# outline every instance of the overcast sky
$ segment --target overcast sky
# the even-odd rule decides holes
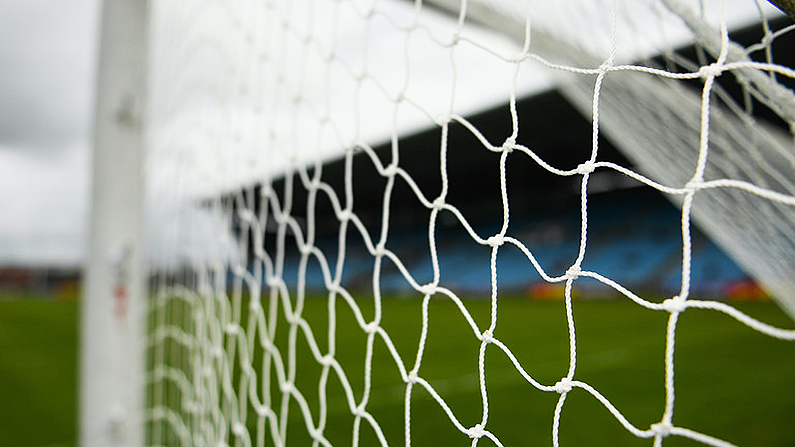
[[[83,257],[88,202],[89,130],[93,97],[92,86],[97,25],[97,0],[72,0],[65,2],[46,0],[0,0],[0,211],[0,264],[25,262],[36,263],[74,264]]]
[[[86,252],[86,234],[89,193],[90,134],[99,0],[0,0],[0,265],[17,264],[56,264],[78,265]],[[493,66],[487,70],[476,63],[461,69],[458,82],[465,86],[468,75],[477,81],[479,71],[493,77]],[[492,84],[479,82],[475,88],[463,88],[459,91],[477,92]],[[750,0],[738,0],[741,4],[754,8]],[[732,6],[728,13],[737,13],[738,9]],[[429,61],[415,66],[432,65]],[[546,7],[535,10],[549,11]]]

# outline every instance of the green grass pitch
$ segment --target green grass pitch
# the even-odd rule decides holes
[[[75,445],[76,427],[76,398],[77,301],[58,301],[26,300],[22,301],[0,301],[0,445],[8,447],[62,447]]]
[[[676,348],[676,389],[675,424],[727,440],[741,446],[786,446],[795,444],[795,431],[791,425],[795,406],[795,343],[773,339],[747,328],[726,315],[691,308],[681,315]],[[621,301],[574,302],[577,335],[578,363],[575,378],[596,387],[636,426],[644,430],[661,419],[664,408],[664,344],[667,313],[652,311]],[[419,375],[431,383],[466,428],[479,424],[482,412],[477,363],[479,342],[455,305],[448,298],[431,300],[428,338]],[[486,351],[486,379],[489,403],[488,428],[507,446],[550,446],[553,414],[558,394],[538,391],[525,381],[498,348],[490,345]],[[542,384],[553,385],[566,374],[569,355],[564,303],[506,299],[499,302],[497,328],[494,335],[510,347],[526,370]],[[653,441],[634,437],[592,396],[580,388],[570,392],[561,417],[560,440],[562,446],[649,446]],[[405,388],[392,358],[379,336],[374,339],[371,392],[366,409],[375,417],[391,445],[403,445]],[[411,433],[413,446],[468,446],[472,440],[456,429],[426,390],[416,386],[412,394]],[[336,354],[358,402],[363,396],[366,337],[346,303],[336,300]],[[384,299],[382,323],[407,367],[411,369],[418,348],[422,310],[418,300]],[[324,435],[335,445],[350,445],[354,422],[336,374],[330,374],[327,387],[328,415]],[[320,410],[318,386],[321,369],[312,357],[303,333],[296,336],[296,386],[307,400],[315,421]],[[302,315],[309,323],[322,352],[327,350],[327,299],[307,299]],[[737,307],[764,322],[790,328],[793,322],[772,303],[741,303]],[[287,433],[288,445],[312,445],[298,405],[291,401]],[[463,302],[481,329],[488,327],[490,306],[485,300]],[[288,325],[281,315],[275,339],[287,363]],[[359,446],[378,445],[372,429],[362,421]],[[374,318],[372,300],[358,301],[366,320]],[[697,445],[688,439],[672,437],[665,440],[665,446]],[[256,415],[250,410],[247,423],[255,442]],[[281,401],[277,387],[271,387],[272,404],[278,408]],[[261,351],[256,351],[253,366],[261,365]],[[493,445],[485,437],[479,445]],[[259,433],[269,441],[269,431]]]
[[[795,444],[795,343],[776,340],[758,333],[719,313],[690,309],[681,316],[676,352],[676,424],[720,437],[742,446],[787,446]],[[0,446],[67,446],[75,444],[77,302],[15,301],[0,304]],[[578,301],[574,308],[578,339],[578,365],[575,377],[596,387],[633,423],[643,429],[660,418],[664,403],[663,356],[666,315],[620,301],[590,302]],[[420,374],[434,386],[466,427],[480,421],[482,407],[477,378],[477,341],[452,302],[435,298],[430,305],[430,330]],[[490,414],[486,428],[495,433],[506,445],[516,446],[551,445],[551,422],[557,395],[535,390],[521,378],[499,350],[489,346],[486,352],[486,372]],[[509,345],[528,372],[544,384],[553,384],[566,373],[568,354],[564,307],[562,302],[533,302],[511,299],[500,301],[496,337]],[[561,418],[561,446],[649,446],[652,441],[633,438],[592,396],[577,388],[569,396]],[[371,399],[366,407],[378,420],[391,445],[402,445],[404,389],[391,357],[377,337],[374,347]],[[469,445],[470,440],[455,428],[425,391],[417,387],[412,394],[412,443],[417,446]],[[416,354],[420,323],[420,308],[418,300],[384,300],[384,325],[404,361],[411,365]],[[358,400],[362,394],[365,339],[345,304],[337,302],[337,357],[343,365]],[[325,435],[336,445],[350,445],[353,419],[342,396],[342,388],[332,374],[328,384],[329,414]],[[314,367],[303,337],[297,336],[297,383],[315,413],[318,407],[317,383],[320,367]],[[322,349],[326,347],[327,301],[308,299],[303,315],[311,324]],[[794,325],[773,303],[742,303],[738,308],[762,320],[786,328]],[[290,405],[289,445],[308,445],[308,438],[296,405]],[[484,301],[464,302],[481,328],[488,324],[489,304]],[[376,443],[370,428],[362,426],[360,444],[365,447]],[[666,446],[696,445],[688,440],[673,437],[664,441]],[[360,304],[367,319],[372,317],[372,306],[364,299]],[[286,341],[286,324],[281,320],[277,337]],[[480,446],[492,445],[485,437]]]

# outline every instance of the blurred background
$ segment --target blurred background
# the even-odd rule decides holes
[[[0,217],[0,402],[13,403],[0,406],[0,444],[10,446],[67,446],[75,443],[77,341],[81,267],[86,257],[90,183],[92,98],[98,28],[99,0],[73,0],[67,3],[43,0],[0,0]],[[642,244],[656,227],[646,224],[663,220],[652,211],[631,225],[631,231],[621,228],[627,243],[612,251],[604,250],[602,259],[606,262],[593,270],[604,271],[612,267],[628,275],[630,265],[647,272],[657,270],[655,286],[678,285],[678,277],[668,278],[658,266],[665,260],[642,264],[635,255],[649,246]],[[701,238],[704,275],[721,280],[713,291],[727,297],[726,286],[748,287],[739,292],[745,297],[758,298],[763,294],[722,252]],[[548,263],[555,266],[555,249],[560,245],[559,224],[571,217],[560,211],[552,224],[542,220],[523,230],[529,240],[547,240]],[[517,294],[560,297],[559,290],[545,290],[541,281],[529,285],[524,271],[512,273],[506,265],[501,281],[515,289]],[[636,197],[629,191],[621,200],[631,199],[676,220],[679,213],[666,202],[651,203],[646,196]],[[407,259],[424,240],[424,233],[406,229],[402,235]],[[384,272],[384,289],[399,295],[406,289],[397,270]],[[670,248],[670,258],[678,259],[678,233],[663,234],[660,244]],[[432,145],[439,136],[428,132],[413,135],[419,148]],[[472,278],[471,269],[459,267],[461,288]],[[450,253],[450,265],[469,259],[468,252]],[[489,128],[489,114],[474,118],[484,130]],[[458,235],[450,234],[448,246],[461,247]],[[417,271],[430,273],[430,266],[417,263]],[[583,142],[589,137],[589,123],[584,122]],[[487,285],[488,271],[483,267],[478,272]],[[550,96],[538,96],[533,102],[550,101]],[[421,164],[415,164],[417,178],[422,177]],[[464,165],[460,167],[461,176],[471,176]],[[560,188],[576,199],[576,190]],[[335,164],[327,167],[330,176],[335,176]],[[467,189],[460,196],[471,197],[474,191]],[[363,191],[360,203],[369,204]],[[539,122],[538,136],[546,125]],[[352,277],[349,282],[355,285],[360,278]],[[609,201],[606,208],[615,208],[615,203]],[[387,146],[375,148],[382,154]],[[362,175],[362,181],[376,181]],[[297,203],[305,199],[298,193]],[[477,162],[468,164],[482,169]],[[558,148],[550,146],[550,155]]]
[[[90,181],[89,177],[91,120],[99,1],[93,0],[74,0],[69,2],[0,0],[0,392],[0,444],[8,446],[48,446],[75,445],[77,323],[80,267],[85,257]]]
[[[0,221],[0,297],[14,293],[13,282],[33,292],[45,295],[55,291],[62,298],[74,297],[77,270],[85,255],[86,229],[89,197],[90,125],[93,97],[92,84],[94,73],[98,4],[97,0],[79,0],[68,2],[2,0],[0,4],[0,145],[0,207],[4,216]]]

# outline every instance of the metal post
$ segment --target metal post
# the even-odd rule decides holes
[[[81,447],[138,446],[143,445],[144,294],[142,218],[143,200],[143,145],[141,117],[145,84],[146,23],[148,0],[104,0],[102,9],[94,132],[93,181],[89,250],[82,307],[80,412],[79,433]]]

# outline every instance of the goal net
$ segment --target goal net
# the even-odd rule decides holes
[[[795,25],[766,1],[605,0],[539,1],[379,0],[151,1],[145,123],[148,268],[146,445],[660,445],[688,440],[709,445],[735,445],[757,436],[713,428],[746,424],[788,445],[795,437],[742,399],[730,410],[720,396],[747,396],[765,388],[763,407],[792,416],[789,384],[766,382],[766,363],[793,375],[795,329],[777,314],[727,300],[730,284],[758,297],[757,283],[790,315],[795,315],[795,90]],[[753,359],[766,342],[782,357],[771,363]],[[687,410],[696,399],[710,411]],[[748,351],[721,351],[720,342]]]

